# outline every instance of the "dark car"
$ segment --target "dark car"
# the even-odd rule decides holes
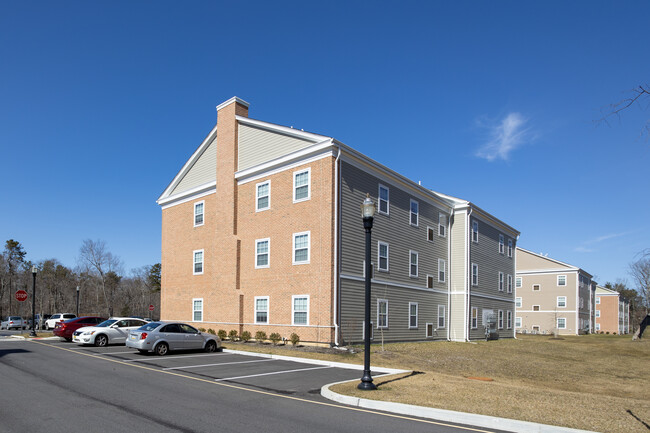
[[[65,339],[67,341],[72,341],[72,336],[74,332],[78,329],[83,327],[94,326],[106,320],[106,318],[99,317],[93,316],[84,316],[76,318],[67,320],[63,322],[57,322],[54,329],[53,334],[60,337]]]

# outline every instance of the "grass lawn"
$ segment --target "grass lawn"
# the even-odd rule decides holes
[[[383,352],[380,345],[372,345],[371,365],[413,370],[419,374],[377,378],[378,391],[364,392],[356,389],[357,381],[332,387],[333,391],[346,395],[474,413],[602,432],[648,432],[650,428],[650,340],[632,341],[631,336],[602,335],[572,336],[555,338],[539,335],[521,335],[515,340],[480,341],[471,343],[434,342],[385,344]],[[248,343],[247,345],[226,343],[226,347],[243,350],[268,351],[293,356],[302,356],[363,364],[363,353],[320,353],[311,349],[300,349],[266,346]]]

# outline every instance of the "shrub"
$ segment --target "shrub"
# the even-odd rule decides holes
[[[221,329],[219,330],[218,330],[217,334],[221,340],[225,340],[227,336],[227,332],[225,330]]]
[[[248,331],[243,331],[241,335],[241,340],[245,342],[248,342],[251,338],[251,333]]]
[[[269,338],[273,343],[273,345],[277,345],[277,343],[283,338],[277,333],[273,333],[271,334],[270,334]]]
[[[608,331],[607,330],[606,335],[609,335],[611,333]]]
[[[215,335],[215,330],[211,328],[210,328],[206,331],[210,334]]]
[[[236,341],[238,333],[237,330],[233,330],[235,329],[231,330],[230,330],[228,335],[231,341]]]
[[[201,332],[206,332],[206,328],[200,327],[198,330]]]
[[[615,332],[612,333],[613,335],[617,335],[617,333]]]
[[[300,337],[296,333],[292,333],[290,336],[290,340],[293,346],[297,345],[300,341]]]
[[[255,336],[255,340],[258,342],[262,343],[263,341],[267,339],[267,334],[263,331],[257,331]]]

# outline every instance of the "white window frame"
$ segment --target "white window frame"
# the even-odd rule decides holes
[[[532,311],[534,312],[538,312],[542,310],[541,309],[540,305],[533,305],[532,307]],[[537,310],[535,309],[537,306]]]
[[[293,172],[293,203],[297,203],[310,200],[311,196],[311,167]],[[308,173],[307,192],[307,196],[303,198],[297,199],[296,196],[297,188],[296,183],[296,179],[299,174],[306,173],[304,172]],[[304,184],[300,187],[305,186]]]
[[[441,237],[446,237],[446,229],[447,217],[444,213],[439,213],[438,234]]]
[[[409,250],[409,276],[415,278],[417,278],[419,274],[419,254],[417,251]],[[412,260],[413,255],[415,255],[416,262],[415,263],[415,274],[412,273],[412,268],[413,264],[411,260]]]
[[[479,282],[478,275],[478,265],[472,262],[471,267],[471,286],[478,286],[478,280]]]
[[[425,324],[425,328],[426,338],[433,338],[434,336],[434,329],[433,323],[428,322],[426,323]]]
[[[389,325],[388,319],[389,319],[388,315],[389,309],[388,300],[384,299],[377,299],[377,329],[388,329]],[[381,322],[380,317],[380,304],[381,304],[384,303],[386,307],[385,318],[385,325],[383,326],[380,325]]]
[[[599,305],[601,302],[600,296],[596,296],[596,305]]]
[[[596,318],[600,318],[601,314],[599,313],[601,313],[599,309],[596,309],[595,312],[595,316]]]
[[[205,261],[205,256],[204,249],[199,249],[201,250],[194,250],[192,255],[193,259],[192,262],[193,270],[192,268],[193,274],[194,275],[201,275],[204,273]],[[197,263],[201,263],[201,268],[200,272],[196,272],[196,265]],[[199,262],[196,261],[196,255],[197,253],[201,253],[201,261]]]
[[[193,298],[192,301],[192,322],[203,322],[203,298]],[[200,309],[196,309],[196,302],[200,302]],[[195,316],[197,312],[200,314],[200,317],[197,321],[196,316]]]
[[[478,244],[479,236],[479,225],[477,220],[472,220],[472,230],[471,241],[474,243]]]
[[[271,180],[267,180],[256,184],[255,193],[255,204],[256,212],[264,211],[270,209],[271,205]],[[259,196],[259,188],[264,185],[268,185],[268,192],[266,196]],[[266,207],[260,208],[259,205],[259,200],[264,197],[268,197],[268,202]],[[295,184],[295,179],[294,182]]]
[[[433,227],[429,226],[427,226],[427,241],[430,242],[434,242],[435,236],[435,230]]]
[[[509,238],[508,240],[507,255],[508,257],[512,258],[513,256],[513,240]]]
[[[309,264],[310,260],[311,240],[310,231],[304,231],[306,232],[293,233],[292,238],[292,265],[298,265]],[[296,238],[300,236],[304,236],[305,234],[307,237],[307,261],[296,261]]]
[[[429,274],[426,275],[427,281],[427,287],[428,289],[432,289],[434,284],[434,276]],[[431,284],[428,283],[431,282]]]
[[[557,278],[557,286],[560,287],[565,287],[567,284],[567,276],[565,275],[558,275]],[[560,284],[560,280],[563,279],[564,284]]]
[[[541,285],[539,284],[533,284],[532,287],[532,291],[541,291]],[[537,287],[537,289],[534,288]]]
[[[498,276],[498,291],[499,291],[503,292],[505,289],[505,280],[504,273],[501,271],[499,271]]]
[[[513,285],[512,276],[511,274],[507,274],[507,293],[513,293]]]
[[[522,297],[516,297],[515,300],[515,307],[518,308],[522,308]]]
[[[254,261],[255,259],[254,265],[255,269],[259,269],[268,268],[270,267],[270,238],[262,238],[264,239],[259,239],[255,240],[254,249],[255,247],[254,254]],[[265,265],[258,265],[258,257],[263,254],[258,253],[258,244],[263,242],[267,242],[267,253],[266,251],[267,259],[267,264]]]
[[[522,326],[522,318],[520,317],[515,317],[515,327],[517,328],[521,328]]]
[[[566,318],[562,318],[558,317],[556,321],[556,325],[557,329],[566,329]],[[563,326],[560,326],[560,321],[564,322],[563,323]]]
[[[378,189],[378,196],[377,213],[383,214],[385,215],[389,215],[390,209],[390,188],[382,184],[379,184]],[[381,197],[382,188],[383,189],[385,189],[387,198],[384,201]],[[382,211],[381,209],[381,205],[382,201],[386,203],[386,211]]]
[[[478,307],[472,307],[471,312],[471,329],[478,329]]]
[[[600,323],[596,323],[595,325],[595,329],[596,331],[600,331]]]
[[[204,226],[205,222],[205,202],[206,201],[203,200],[196,202],[194,204],[194,227]],[[200,204],[202,207],[201,218],[201,222],[199,223],[196,222],[197,216],[197,208]]]
[[[445,329],[446,327],[446,306],[444,305],[440,305],[439,303],[438,308],[438,316],[437,321],[438,325],[438,329]],[[441,323],[441,318],[442,320],[442,326]]]
[[[292,311],[292,326],[309,326],[309,318],[310,300],[310,296],[308,295],[292,295],[292,307],[291,305]],[[303,324],[296,323],[295,318],[295,313],[298,312],[303,312],[301,311],[296,311],[295,306],[295,301],[296,299],[300,299],[302,298],[306,298],[307,302],[306,313],[306,322]]]
[[[498,321],[497,326],[498,324],[498,329],[504,329],[504,311],[502,310],[498,310]]]
[[[270,296],[254,296],[254,324],[270,324]],[[257,301],[265,299],[266,301],[266,310],[258,310],[258,306]],[[258,312],[266,312],[266,322],[258,321],[258,320]]]
[[[446,263],[445,259],[438,259],[438,282],[443,283],[446,281]],[[441,277],[442,274],[442,279]]]
[[[511,310],[507,310],[506,317],[506,325],[507,329],[512,329],[512,312]]]
[[[505,238],[503,234],[499,234],[499,247],[498,245],[499,254],[504,255],[505,253]]]
[[[419,204],[418,200],[410,199],[409,210],[409,224],[416,227],[419,226]],[[414,203],[416,207],[416,212],[413,212],[413,207]],[[413,216],[415,216],[415,224],[413,221]]]
[[[385,272],[389,272],[390,266],[389,260],[390,252],[390,246],[388,243],[379,241],[377,247],[377,270],[380,271]],[[381,248],[382,246],[386,246],[386,267],[384,268],[381,267]]]
[[[409,302],[408,319],[408,328],[411,329],[417,329],[418,327],[418,319],[419,307],[417,302]],[[415,305],[415,325],[411,325],[411,319],[413,316],[411,313],[411,307]]]
[[[522,286],[523,280],[522,282],[522,277],[516,277],[515,280],[515,288],[521,288]]]
[[[566,308],[567,301],[567,297],[565,296],[557,296],[557,299],[556,304],[557,308]],[[560,305],[560,302],[562,298],[563,302],[564,305]]]

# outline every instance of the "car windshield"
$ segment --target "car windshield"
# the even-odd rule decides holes
[[[20,316],[11,316],[10,315],[9,320],[17,320],[21,319]]]
[[[137,329],[139,331],[152,331],[162,325],[162,323],[156,322],[152,322],[144,325]]]
[[[95,326],[98,327],[108,327],[117,321],[118,320],[113,319],[110,319],[106,320]]]

